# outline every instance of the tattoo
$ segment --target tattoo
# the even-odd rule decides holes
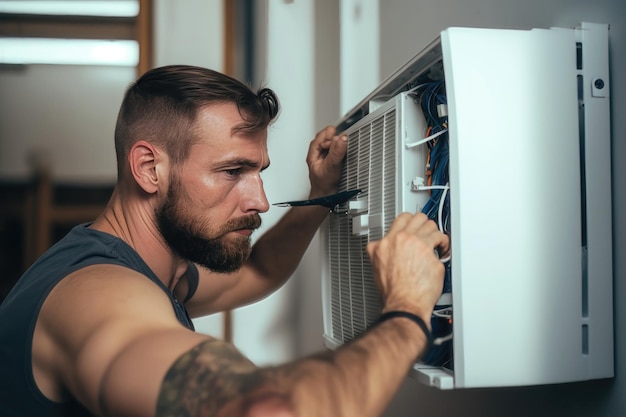
[[[156,417],[226,416],[243,414],[253,406],[264,402],[286,404],[290,404],[290,397],[280,391],[268,373],[259,372],[258,368],[236,350],[233,346],[218,340],[210,340],[202,343],[180,357],[173,365],[164,378],[158,400]]]

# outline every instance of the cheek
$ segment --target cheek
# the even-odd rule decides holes
[[[240,183],[234,182],[217,182],[209,178],[205,178],[189,191],[190,200],[186,203],[193,205],[195,210],[202,210],[199,215],[203,217],[208,217],[212,223],[218,224],[237,214],[240,204],[240,198],[245,192]]]

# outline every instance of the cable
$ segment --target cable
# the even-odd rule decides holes
[[[443,130],[438,132],[427,137],[416,142],[410,143],[405,145],[405,148],[409,149],[426,143],[431,141],[443,134],[447,132],[447,128]]]
[[[452,307],[448,307],[436,310],[433,311],[433,316],[446,319],[451,319],[452,317]]]
[[[449,333],[448,335],[440,337],[435,338],[433,341],[433,345],[442,345],[444,342],[449,341],[453,339],[453,333]]]
[[[443,233],[445,230],[443,224],[443,210],[445,203],[446,198],[449,188],[448,184],[447,183],[443,190],[443,194],[441,197],[439,204],[438,219],[439,224],[439,228]],[[451,258],[451,254],[447,257],[439,260],[444,263],[449,261]]]
[[[404,145],[406,149],[414,148],[425,144],[426,154],[425,179],[421,184],[414,186],[413,190],[430,192],[429,198],[422,208],[422,212],[426,214],[429,219],[434,220],[442,233],[447,233],[449,229],[450,190],[448,166],[449,162],[448,120],[447,101],[445,91],[445,83],[441,81],[431,81],[427,82],[423,80],[409,90],[421,108],[426,123],[425,132],[425,138]],[[452,344],[453,334],[452,327],[453,305],[446,305],[433,311],[431,322],[433,337],[433,344],[429,353],[421,360],[426,364],[436,366],[452,366]],[[451,256],[447,256],[440,261],[446,265],[444,276],[444,287],[442,294],[451,294]]]
[[[439,230],[444,232],[448,229],[444,225],[444,213],[443,213],[447,195],[449,188],[450,188],[448,184],[444,185],[439,185],[427,186],[421,185],[417,186],[416,190],[443,190],[442,196],[440,197],[438,205],[438,213],[437,217]],[[444,263],[449,262],[452,256],[447,256],[449,257],[439,259]]]
[[[438,189],[440,190],[449,189],[449,186],[447,185],[435,185],[429,186],[419,185],[418,187],[417,185],[417,190],[433,190]]]

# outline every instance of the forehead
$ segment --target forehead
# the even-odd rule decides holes
[[[196,148],[205,148],[216,159],[234,157],[240,154],[257,153],[262,152],[261,158],[267,159],[267,129],[252,133],[238,131],[237,127],[244,122],[235,104],[231,103],[215,103],[206,106],[199,110],[195,123],[196,143],[192,146]]]

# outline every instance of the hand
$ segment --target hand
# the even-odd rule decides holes
[[[374,276],[382,296],[383,306],[383,311],[400,310],[411,312],[420,316],[428,325],[435,304],[442,293],[444,267],[435,252],[447,253],[449,249],[449,241],[448,236],[440,232],[434,222],[421,213],[415,214],[403,213],[397,217],[386,236],[382,240],[368,243],[367,249],[374,271]]]
[[[311,142],[306,160],[309,168],[309,176],[311,187],[310,198],[318,198],[336,193],[341,175],[341,171],[343,160],[347,150],[347,135],[336,135],[336,129],[332,126],[328,126],[320,131]]]

